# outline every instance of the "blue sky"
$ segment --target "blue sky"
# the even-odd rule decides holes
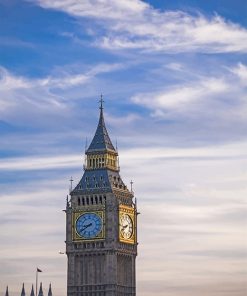
[[[81,177],[86,137],[90,142],[98,121],[98,102],[101,92],[105,100],[105,118],[112,141],[118,141],[122,177],[127,184],[133,179],[141,215],[139,223],[138,294],[144,296],[157,295],[189,296],[198,295],[246,295],[246,288],[244,274],[246,257],[244,236],[246,231],[245,205],[247,174],[246,170],[247,124],[247,2],[243,0],[233,1],[193,1],[87,0],[83,1],[67,0],[52,1],[48,0],[0,0],[0,157],[1,191],[0,224],[1,250],[0,288],[2,293],[8,283],[12,295],[18,295],[24,280],[28,291],[34,279],[36,265],[45,271],[41,276],[46,288],[51,280],[56,295],[65,295],[66,257],[58,254],[58,250],[64,250],[65,222],[63,211],[71,174],[76,183]]]

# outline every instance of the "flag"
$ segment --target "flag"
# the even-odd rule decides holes
[[[43,271],[38,268],[37,269],[37,272],[41,272]]]

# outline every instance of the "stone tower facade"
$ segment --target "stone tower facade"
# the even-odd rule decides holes
[[[91,143],[86,151],[86,158],[83,176],[77,185],[70,193],[71,197],[70,201],[67,201],[66,216],[66,251],[68,259],[67,292],[67,296],[121,296],[136,295],[136,268],[137,244],[137,213],[136,204],[133,200],[133,192],[129,190],[122,180],[119,172],[118,153],[111,141],[106,128],[104,120],[102,101],[101,99],[100,116],[96,132]]]

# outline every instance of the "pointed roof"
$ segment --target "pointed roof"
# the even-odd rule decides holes
[[[40,287],[39,291],[38,296],[44,296],[42,286],[42,281],[40,284]]]
[[[93,139],[86,152],[87,153],[98,151],[111,150],[115,152],[117,152],[116,151],[111,141],[106,128],[104,120],[103,107],[103,100],[101,96],[100,104],[101,102],[100,109],[100,115],[98,125]]]
[[[6,290],[5,296],[9,296],[8,287],[7,285]]]
[[[32,283],[32,287],[31,291],[30,296],[35,296],[34,291],[33,285]]]
[[[23,284],[21,294],[21,296],[25,296],[25,292],[24,283]]]
[[[51,282],[49,286],[48,296],[52,296],[52,295]]]

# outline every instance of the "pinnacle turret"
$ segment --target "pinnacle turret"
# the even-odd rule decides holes
[[[9,296],[8,287],[7,285],[6,290],[5,296]]]
[[[24,282],[22,286],[21,296],[25,296],[25,293]]]
[[[39,291],[38,296],[44,296],[42,285],[42,283],[40,283],[40,287]],[[23,283],[21,292],[21,296],[26,296],[24,283]],[[48,296],[52,296],[52,292],[51,283],[50,283],[48,292]],[[35,294],[33,284],[32,285],[30,296],[35,296]],[[9,296],[9,290],[7,285],[6,289],[5,296]]]
[[[42,286],[42,281],[40,284],[40,287],[39,291],[38,296],[44,296]]]
[[[31,291],[30,296],[35,296],[34,291],[33,285],[32,283],[32,287]]]
[[[52,296],[52,295],[51,282],[49,286],[48,296]]]

